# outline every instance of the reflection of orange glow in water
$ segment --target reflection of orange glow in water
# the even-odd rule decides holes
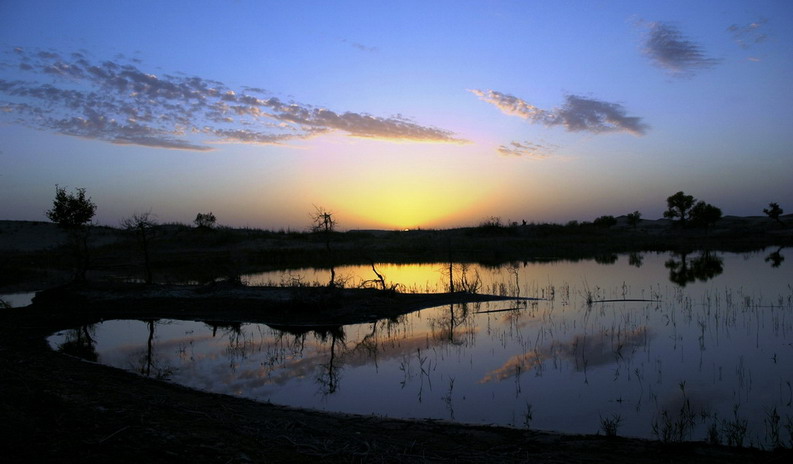
[[[399,283],[409,288],[403,290],[414,290],[420,292],[437,292],[444,282],[443,275],[444,264],[439,263],[435,264],[376,264],[377,272],[384,276],[387,284],[394,284]],[[360,276],[374,275],[370,267],[362,266],[361,272]]]

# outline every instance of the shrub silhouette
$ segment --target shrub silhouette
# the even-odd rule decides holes
[[[210,229],[214,227],[216,223],[216,219],[215,215],[211,212],[207,213],[198,213],[194,221],[197,228]]]

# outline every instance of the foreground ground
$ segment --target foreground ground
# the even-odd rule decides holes
[[[106,285],[97,288],[57,291],[41,296],[34,306],[0,312],[0,441],[5,462],[309,462],[323,461],[336,462],[528,462],[551,463],[590,462],[634,463],[696,462],[701,463],[789,462],[792,452],[769,452],[706,445],[702,443],[670,444],[641,440],[595,436],[573,436],[500,427],[467,426],[437,421],[406,421],[305,411],[191,390],[89,362],[49,350],[44,338],[53,332],[102,318],[166,316],[200,320],[210,314],[215,318],[224,317],[215,308],[232,295],[244,302],[236,313],[224,315],[234,320],[265,320],[298,313],[297,323],[309,323],[313,311],[295,309],[294,294],[268,312],[261,310],[261,297],[236,293],[230,288],[204,289],[201,299],[185,294],[185,289],[137,292],[126,286],[116,291]],[[456,294],[400,299],[394,296],[349,292],[329,301],[324,294],[304,295],[301,303],[323,301],[321,324],[335,324],[361,313],[349,307],[367,300],[366,317],[390,316],[426,305],[462,298]],[[274,290],[272,298],[282,297]]]

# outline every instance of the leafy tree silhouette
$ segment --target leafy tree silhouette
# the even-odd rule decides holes
[[[617,224],[617,219],[610,215],[605,215],[597,218],[592,223],[597,227],[599,227],[607,229]]]
[[[641,220],[641,214],[639,211],[635,211],[632,213],[627,214],[627,221],[630,226],[635,229],[638,225]]]
[[[664,217],[674,220],[676,218],[678,219],[677,223],[684,228],[689,218],[690,211],[694,207],[696,199],[693,196],[684,194],[684,192],[680,191],[667,198],[667,205],[668,209],[663,214]]]
[[[720,209],[703,201],[699,201],[690,211],[690,220],[692,225],[704,227],[706,230],[722,218],[722,213]]]
[[[778,203],[773,202],[769,204],[769,208],[764,208],[762,211],[772,219],[784,226],[785,224],[781,221],[780,217],[784,212],[782,208],[780,207]]]
[[[85,281],[89,260],[88,240],[90,233],[89,224],[95,214],[97,207],[95,203],[87,196],[84,188],[77,188],[74,193],[68,193],[65,188],[56,185],[56,194],[52,208],[45,213],[47,217],[68,232],[75,259],[75,268],[74,281]]]
[[[204,229],[210,229],[214,227],[216,223],[216,219],[215,215],[211,212],[207,213],[198,213],[194,221],[197,228]]]

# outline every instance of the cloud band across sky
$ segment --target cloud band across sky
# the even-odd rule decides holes
[[[158,76],[144,72],[132,64],[120,61],[91,62],[83,53],[72,53],[67,57],[48,51],[31,52],[18,48],[11,53],[12,59],[0,65],[0,70],[16,69],[25,79],[0,80],[0,118],[37,129],[120,144],[132,144],[150,147],[207,151],[213,142],[268,144],[280,144],[336,131],[353,137],[410,142],[467,143],[450,131],[420,124],[400,117],[380,117],[362,113],[334,111],[266,96],[264,91],[250,88],[238,93],[219,82],[198,77]]]
[[[537,123],[550,127],[561,126],[569,131],[576,132],[586,131],[594,133],[625,132],[638,136],[644,135],[649,128],[639,117],[628,116],[622,105],[574,95],[567,95],[562,106],[549,111],[537,107],[515,96],[492,90],[469,90],[482,100],[495,106],[506,114],[520,117],[532,123]]]

